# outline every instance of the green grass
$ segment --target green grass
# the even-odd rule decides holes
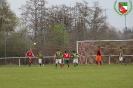
[[[133,86],[133,64],[129,64],[126,66],[122,65],[122,66],[117,64],[115,65],[104,65],[100,66],[90,65],[81,65],[78,67],[73,67],[72,63],[69,68],[67,68],[66,64],[64,68],[60,68],[59,66],[59,64],[57,69],[53,66],[55,65],[46,65],[42,67],[40,67],[37,65],[32,65],[31,67],[25,66],[17,67],[19,66],[0,66],[0,88],[132,88]]]

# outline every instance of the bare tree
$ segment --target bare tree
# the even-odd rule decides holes
[[[30,30],[34,32],[34,41],[38,41],[36,40],[37,36],[41,34],[42,35],[41,33],[45,33],[43,32],[45,28],[45,15],[46,7],[45,6],[47,2],[44,0],[27,0],[26,5],[22,5],[22,7],[20,8],[22,12],[21,16],[22,14],[22,20],[27,23],[28,26]]]

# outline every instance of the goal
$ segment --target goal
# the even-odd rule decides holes
[[[133,52],[133,40],[131,39],[129,40],[89,40],[81,41],[77,41],[77,53],[80,54],[79,61],[81,63],[87,64],[91,64],[95,62],[96,50],[97,52],[97,46],[100,46],[101,48],[102,59],[103,63],[118,63],[119,61],[118,56],[119,58],[119,47],[122,47],[124,53],[123,57],[124,55],[124,60],[126,63],[130,63],[133,62],[132,58],[133,54],[132,56]]]

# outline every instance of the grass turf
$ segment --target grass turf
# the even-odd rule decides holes
[[[65,67],[60,69],[59,64],[57,68],[54,67],[54,65],[46,65],[42,67],[40,67],[37,65],[31,65],[31,67],[25,66],[17,67],[19,66],[0,66],[0,88],[132,88],[133,86],[133,64],[129,64],[126,66],[122,65],[122,66],[117,64],[115,65],[104,65],[100,66],[90,65],[81,65],[77,67],[75,67],[71,64],[69,69],[65,64]]]

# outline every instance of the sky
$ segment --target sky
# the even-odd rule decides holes
[[[114,9],[114,4],[116,0],[84,0],[87,1],[89,6],[91,7],[92,6],[92,2],[97,1],[98,1],[101,7],[101,8],[106,9],[106,12],[104,13],[107,17],[108,16],[107,22],[109,22],[111,26],[113,26],[117,28],[119,30],[120,30],[126,27],[130,28],[132,27],[133,29],[133,9],[126,17],[126,21],[125,20],[125,16],[121,16],[116,13]],[[25,5],[27,0],[7,0],[10,5],[10,6],[13,12],[14,11],[19,18],[21,13],[21,12],[18,8],[22,7],[21,6],[21,5]],[[83,0],[45,0],[49,3],[46,5],[48,7],[52,5],[59,5],[64,4],[70,6],[70,5],[73,6],[77,3],[75,2],[83,2]],[[120,2],[128,2],[128,8],[129,10],[131,6],[130,6],[129,0],[123,0],[117,0],[117,5],[119,1]],[[133,0],[131,0],[130,1],[132,1],[132,5],[133,4]],[[125,24],[126,23],[126,26]]]

